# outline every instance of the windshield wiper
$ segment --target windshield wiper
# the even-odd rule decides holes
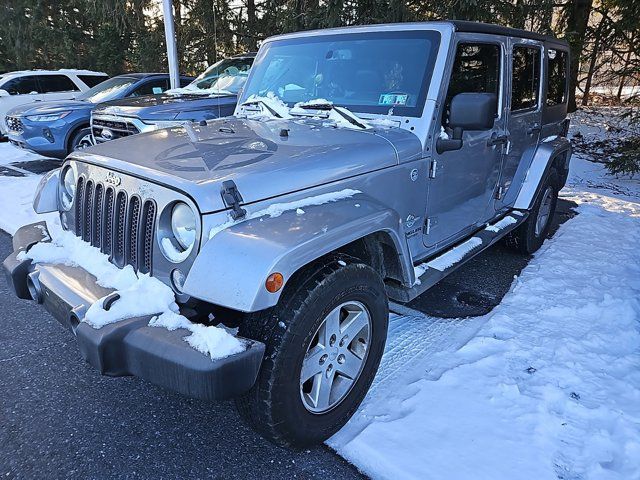
[[[241,106],[258,105],[260,105],[267,109],[271,114],[273,116],[277,118],[283,118],[281,114],[280,114],[263,100],[259,99],[255,99],[251,100],[248,100],[244,102],[243,102]]]
[[[357,116],[344,107],[340,107],[335,105],[331,103],[313,103],[311,104],[305,104],[297,105],[297,107],[306,110],[312,110],[329,111],[333,110],[354,126],[357,126],[363,129],[368,128]]]

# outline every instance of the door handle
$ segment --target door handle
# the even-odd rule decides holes
[[[508,141],[508,137],[506,134],[500,135],[498,135],[494,132],[488,140],[487,143],[488,146],[494,146],[502,144],[506,144]]]
[[[527,130],[527,134],[531,135],[535,133],[539,133],[541,130],[541,126],[538,124],[534,124],[533,126],[528,129]]]

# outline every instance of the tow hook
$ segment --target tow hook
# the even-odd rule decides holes
[[[246,210],[239,206],[243,199],[234,181],[232,180],[223,181],[221,192],[222,200],[226,206],[232,208],[231,214],[232,220],[238,220],[246,215]]]

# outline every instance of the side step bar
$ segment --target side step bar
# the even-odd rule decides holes
[[[485,250],[522,224],[528,217],[528,211],[512,210],[511,212],[492,224],[486,226],[469,237],[434,257],[428,259],[414,267],[416,280],[413,286],[408,287],[397,284],[387,284],[386,289],[389,296],[392,300],[403,303],[409,302],[416,298],[466,262]]]

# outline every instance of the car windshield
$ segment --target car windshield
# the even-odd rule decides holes
[[[183,89],[174,89],[170,92],[178,91],[178,93],[212,93],[235,94],[239,92],[246,80],[254,58],[231,58],[219,61],[210,67],[202,74],[196,78],[193,82]]]
[[[77,99],[87,101],[93,103],[99,103],[121,98],[123,94],[130,86],[138,81],[138,79],[124,76],[111,78],[97,85],[78,96]]]
[[[264,45],[254,63],[251,77],[243,92],[243,102],[253,95],[261,97],[274,94],[290,107],[299,102],[306,102],[321,98],[355,112],[388,114],[392,107],[394,115],[411,116],[420,116],[426,96],[440,39],[439,32],[424,30],[345,34],[275,40]]]

